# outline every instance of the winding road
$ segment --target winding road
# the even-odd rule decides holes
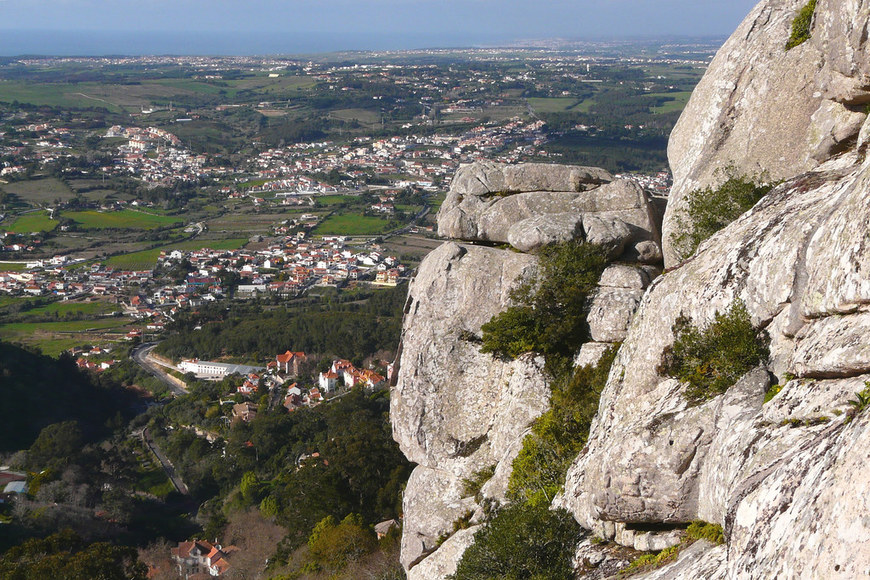
[[[150,342],[152,343],[144,343],[134,348],[130,356],[136,363],[150,374],[165,383],[174,396],[178,396],[188,393],[187,389],[183,388],[176,382],[175,378],[169,375],[155,362],[149,356],[152,350],[156,347],[158,343]]]

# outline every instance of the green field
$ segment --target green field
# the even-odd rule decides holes
[[[683,111],[692,93],[689,91],[682,91],[684,92],[662,93],[652,93],[646,96],[657,98],[663,98],[674,99],[665,102],[659,106],[651,107],[650,109],[653,113],[660,114]]]
[[[327,195],[323,196],[319,196],[315,198],[318,204],[325,206],[329,206],[351,202],[358,201],[358,197],[350,195]]]
[[[356,214],[345,214],[343,215],[333,215],[327,218],[315,228],[313,233],[319,235],[375,235],[383,233],[392,229],[396,225],[380,218],[367,216]]]
[[[35,212],[19,216],[14,222],[7,226],[0,224],[0,229],[21,234],[27,234],[33,232],[48,231],[52,231],[58,226],[58,222],[49,218],[47,212]]]
[[[563,112],[571,109],[578,104],[578,99],[571,97],[537,98],[534,97],[526,99],[531,107],[538,113],[550,113]]]
[[[46,323],[28,322],[11,323],[0,326],[0,339],[12,342],[19,342],[36,346],[42,349],[43,353],[53,357],[68,349],[80,345],[107,341],[106,332],[123,332],[123,327],[132,321],[127,318],[107,318],[100,320],[94,320],[51,322]]]
[[[104,212],[89,210],[76,212],[65,212],[62,216],[74,220],[82,229],[104,229],[108,228],[127,229],[142,229],[146,230],[176,224],[184,222],[181,218],[169,216],[161,216],[134,210],[124,210],[113,212]]]
[[[0,262],[0,271],[11,272],[18,272],[26,270],[26,263],[15,262],[11,263],[5,262]]]
[[[60,301],[31,309],[27,311],[26,315],[42,316],[47,315],[56,315],[60,317],[74,314],[84,316],[95,316],[109,313],[120,310],[120,307],[106,302],[97,301],[91,302],[68,302]]]
[[[105,264],[114,268],[130,270],[147,269],[153,268],[156,264],[161,251],[180,250],[198,250],[204,248],[216,250],[227,250],[240,249],[248,240],[241,238],[231,238],[222,240],[192,240],[168,245],[168,246],[113,256],[105,260]]]
[[[74,197],[74,192],[61,180],[54,178],[42,178],[10,183],[2,186],[2,190],[16,195],[22,200],[33,205],[41,205],[50,204],[59,199],[66,201]]]

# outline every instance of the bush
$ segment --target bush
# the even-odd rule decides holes
[[[490,465],[492,466],[482,468],[474,472],[469,478],[465,478],[462,480],[463,492],[462,497],[476,497],[486,483],[493,477],[496,468],[496,464]]]
[[[508,487],[509,498],[513,501],[525,502],[535,505],[548,505],[563,484],[568,467],[586,444],[592,420],[597,412],[599,400],[617,351],[616,345],[607,351],[597,365],[578,368],[569,378],[554,382],[550,409],[535,421],[530,434],[525,437],[521,451],[513,462]]]
[[[512,297],[518,304],[497,315],[482,327],[483,334],[481,351],[511,358],[532,350],[545,355],[552,370],[571,357],[586,338],[587,297],[594,288],[606,264],[604,252],[593,244],[568,242],[543,248],[539,255],[539,274],[537,283],[527,282],[513,292]]]
[[[793,21],[791,34],[786,44],[786,50],[789,50],[803,43],[810,38],[810,30],[814,13],[816,6],[816,0],[810,0],[807,4],[802,7]]]
[[[678,233],[672,236],[671,241],[677,253],[684,259],[693,255],[701,243],[726,226],[750,209],[772,189],[773,185],[755,183],[759,178],[751,178],[734,175],[734,168],[725,171],[729,176],[727,180],[717,188],[708,188],[694,191],[688,194],[685,214],[677,217]]]
[[[723,393],[747,372],[769,357],[769,338],[766,332],[756,331],[753,327],[748,313],[742,301],[736,300],[724,314],[716,312],[713,322],[703,328],[694,327],[688,318],[681,315],[672,326],[675,337],[674,346],[665,348],[659,372],[678,379],[687,385],[685,396],[691,404],[696,405]]]
[[[701,520],[697,520],[690,523],[686,535],[686,540],[694,541],[703,539],[717,545],[725,543],[724,531],[721,525],[709,523]]]
[[[499,511],[488,525],[475,533],[473,545],[466,550],[458,564],[455,574],[449,577],[455,580],[522,580],[526,579],[545,580],[563,580],[572,576],[571,560],[581,532],[579,527],[570,514],[564,510],[551,511],[545,506],[532,506],[514,505]]]

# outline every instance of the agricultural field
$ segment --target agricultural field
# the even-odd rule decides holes
[[[555,97],[551,98],[528,98],[526,99],[530,106],[538,113],[552,113],[568,111],[578,104],[578,99],[571,97]]]
[[[47,231],[53,231],[58,225],[58,221],[50,219],[47,212],[41,211],[21,215],[8,225],[0,224],[0,230],[4,230],[21,234],[28,234],[34,232]]]
[[[0,190],[16,196],[22,201],[33,206],[42,206],[53,203],[57,200],[67,201],[73,198],[75,194],[64,182],[59,179],[51,177],[27,180],[0,185]]]
[[[106,265],[117,269],[132,270],[149,269],[155,266],[161,251],[182,250],[198,250],[204,248],[216,250],[231,250],[238,249],[245,245],[248,239],[240,238],[229,238],[218,240],[205,240],[197,239],[146,250],[113,256],[103,261]]]
[[[56,357],[64,351],[78,345],[87,344],[104,344],[121,338],[122,334],[127,332],[125,326],[131,323],[132,319],[124,318],[108,318],[100,320],[66,321],[60,322],[19,322],[0,325],[0,339],[11,342],[18,342],[39,347],[47,355]]]
[[[670,99],[660,105],[649,108],[653,113],[662,114],[682,111],[685,107],[691,95],[691,91],[681,91],[683,92],[661,93],[653,93],[646,96],[650,97]]]
[[[354,236],[377,235],[392,230],[398,226],[397,222],[387,220],[377,217],[366,216],[361,214],[348,213],[341,215],[334,214],[328,217],[316,227],[313,233],[317,235],[345,235]]]
[[[325,195],[323,196],[319,196],[315,198],[318,205],[327,206],[332,206],[344,203],[353,203],[359,201],[358,196],[346,195]]]
[[[76,302],[59,301],[27,310],[25,316],[54,316],[61,318],[69,316],[84,317],[89,316],[94,317],[120,311],[122,309],[117,305],[102,301]]]
[[[77,223],[81,229],[139,229],[148,230],[166,226],[179,225],[183,222],[182,218],[171,216],[162,216],[136,210],[126,210],[107,212],[88,210],[90,211],[64,212],[63,217],[71,219]]]
[[[226,214],[218,218],[210,220],[206,223],[211,234],[222,233],[232,237],[238,237],[234,234],[249,236],[256,234],[268,235],[271,231],[272,227],[284,221],[301,215],[297,208],[288,209],[288,213],[242,213]],[[317,213],[309,211],[305,213]]]

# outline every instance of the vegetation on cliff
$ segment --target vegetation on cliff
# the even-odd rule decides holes
[[[704,327],[695,327],[687,317],[679,316],[673,326],[675,341],[673,346],[664,348],[659,371],[686,384],[685,398],[692,404],[699,404],[724,392],[739,380],[741,376],[768,358],[770,339],[766,332],[756,330],[753,326],[743,301],[737,300],[723,313],[716,312],[713,321]]]
[[[588,311],[587,298],[595,286],[606,264],[604,253],[597,245],[568,242],[545,247],[539,252],[539,274],[536,280],[528,280],[511,294],[516,304],[494,317],[482,326],[483,336],[482,352],[513,358],[530,351],[541,353],[547,358],[548,369],[554,374],[561,372],[587,337],[586,315]]]
[[[773,185],[760,183],[761,178],[734,174],[733,168],[725,171],[729,176],[721,185],[715,188],[710,187],[693,191],[688,194],[685,214],[676,216],[678,226],[671,238],[671,243],[682,259],[692,256],[703,242],[735,220],[741,215],[753,207],[772,189]]]
[[[791,34],[786,44],[786,50],[789,50],[803,43],[809,39],[811,35],[811,26],[816,6],[817,0],[810,0],[807,4],[802,7],[793,21]]]
[[[570,376],[556,381],[552,386],[551,408],[534,422],[531,432],[524,439],[522,449],[514,461],[508,488],[509,497],[512,501],[535,505],[549,505],[555,495],[562,487],[568,467],[586,443],[593,418],[597,412],[599,400],[617,351],[617,347],[612,347],[603,356],[597,365],[577,368]]]

